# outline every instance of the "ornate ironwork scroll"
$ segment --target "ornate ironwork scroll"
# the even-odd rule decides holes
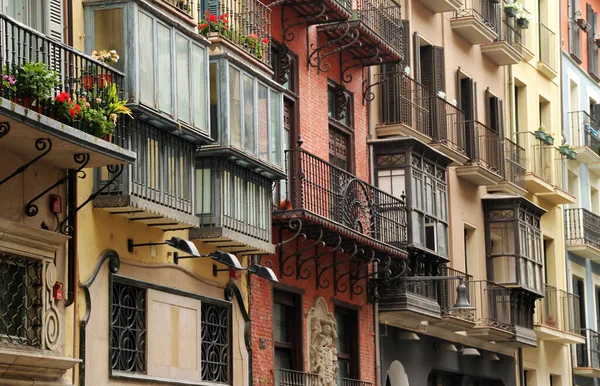
[[[7,135],[10,131],[11,127],[9,122],[0,122],[0,139]]]
[[[326,266],[323,266],[318,257],[316,260],[315,272],[316,282],[316,289],[322,288],[323,289],[329,288],[331,284],[330,280],[324,277],[325,272],[330,269],[337,265],[335,264],[337,252],[344,253],[344,249],[342,247],[342,237],[338,234],[336,237],[337,241],[332,249],[327,252],[332,254],[333,259],[334,263]]]
[[[202,363],[201,370],[201,380],[206,381],[227,384],[229,379],[229,359],[231,355],[229,351],[230,337],[229,325],[230,321],[229,308],[222,306],[213,304],[206,302],[202,302],[201,307],[201,358]]]
[[[61,232],[66,235],[71,235],[73,231],[73,227],[71,223],[72,219],[78,211],[86,205],[93,200],[104,191],[114,184],[124,171],[124,165],[108,165],[107,167],[109,174],[110,172],[114,176],[95,192],[90,195],[86,200],[71,212],[69,212],[68,216],[60,223],[59,228]]]
[[[146,313],[146,290],[114,281],[112,285],[111,319],[110,356],[111,369],[115,370],[139,373],[145,373],[147,368],[146,359],[146,342],[147,336]]]
[[[345,50],[355,45],[359,46],[363,43],[359,42],[360,32],[358,28],[352,25],[347,21],[341,21],[334,27],[342,33],[339,37],[327,40],[327,42],[321,46],[316,45],[311,43],[310,47],[314,50],[309,54],[309,64],[322,72],[328,72],[332,66],[328,63],[324,63],[324,59],[334,54]],[[323,50],[334,45],[338,45],[337,47],[323,54]]]
[[[284,22],[283,37],[284,43],[293,41],[295,38],[295,34],[291,30],[296,27],[300,25],[308,25],[316,23],[323,23],[328,22],[329,18],[327,14],[327,8],[325,0],[320,0],[318,1],[314,1],[312,5],[314,10],[313,13],[298,17],[297,21],[293,23],[291,22],[291,18],[285,16],[285,4],[282,10],[282,14],[284,17]],[[273,7],[274,3],[269,6]]]
[[[36,140],[35,144],[35,148],[41,153],[30,161],[22,165],[18,168],[12,174],[0,181],[0,185],[2,185],[14,177],[22,173],[33,164],[35,163],[45,156],[51,151],[52,147],[52,141],[47,138],[41,138]]]
[[[39,207],[33,203],[42,197],[53,189],[63,184],[68,180],[69,176],[66,175],[60,179],[53,184],[35,197],[29,201],[25,207],[25,212],[27,216],[32,217],[36,215],[39,211]],[[76,175],[82,174],[79,178],[84,178],[87,176],[83,170],[87,165],[89,161],[90,157],[89,153],[84,154],[74,154],[74,161],[80,165],[75,171]]]
[[[370,45],[368,46],[362,46],[362,48],[366,48],[367,52],[365,55],[359,56],[354,55],[352,59],[347,59],[342,62],[341,69],[341,81],[344,83],[350,83],[354,80],[351,74],[350,75],[350,70],[361,67],[366,67],[375,65],[383,63],[383,59],[381,56],[381,50],[379,45]]]

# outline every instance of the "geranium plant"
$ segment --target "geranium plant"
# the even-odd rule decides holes
[[[3,90],[11,90],[12,92],[16,92],[17,88],[16,87],[17,80],[13,77],[5,74],[6,75],[2,75],[1,81]]]
[[[82,112],[82,105],[77,99],[73,97],[73,99],[69,93],[63,91],[57,95],[53,101],[55,116],[58,121],[72,125],[76,121],[80,121],[83,115]],[[84,108],[86,107],[84,104]]]
[[[204,11],[204,18],[200,22],[198,26],[200,35],[207,36],[211,32],[217,32],[223,35],[227,35],[229,28],[228,12],[218,16],[209,12],[210,11]]]
[[[255,55],[258,59],[262,59],[264,55],[264,49],[269,43],[269,38],[263,38],[259,40],[259,38],[256,34],[252,33],[245,38],[245,44],[248,48],[251,53]]]

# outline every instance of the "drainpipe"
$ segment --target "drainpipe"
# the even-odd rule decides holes
[[[519,380],[519,384],[520,386],[524,386],[525,384],[524,370],[523,359],[523,350],[522,348],[518,348],[518,363],[519,377],[518,375]]]

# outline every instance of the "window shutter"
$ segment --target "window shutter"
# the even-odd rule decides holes
[[[401,23],[402,29],[401,29],[403,49],[403,59],[400,63],[402,71],[405,67],[410,67],[410,22],[407,20],[402,20]]]
[[[590,113],[593,120],[594,119],[598,124],[600,121],[600,104],[592,104]]]
[[[593,47],[596,44],[591,42],[594,41],[590,38],[586,39],[588,60],[588,73],[593,74],[594,72],[594,62],[593,58],[594,52]],[[593,10],[591,4],[586,4],[586,21],[593,27]]]
[[[51,37],[63,43],[64,28],[63,17],[63,0],[49,0],[49,7],[47,15],[48,25],[48,29],[47,34]]]
[[[413,36],[413,40],[414,62],[414,74],[413,79],[418,82],[421,83],[421,64],[420,37],[418,33],[419,32],[415,32]]]
[[[435,95],[438,91],[446,91],[445,84],[445,74],[444,49],[443,47],[433,46],[433,53],[432,57],[433,61],[432,65],[433,67],[433,81],[434,89],[431,95]]]
[[[504,158],[505,160],[504,151],[504,110],[503,99],[495,97],[496,101],[496,129],[498,133],[499,137],[499,143],[500,145],[498,149],[499,153],[496,158],[499,160],[500,171],[502,176],[505,176],[505,165]]]
[[[434,90],[435,86],[433,77],[434,77],[433,71],[434,67],[433,62],[433,51],[432,46],[421,46],[420,49],[420,69],[419,73],[420,82],[424,87],[432,93],[430,94],[434,94],[438,90]]]

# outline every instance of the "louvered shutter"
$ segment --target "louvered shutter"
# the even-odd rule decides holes
[[[465,132],[467,155],[472,159],[476,157],[477,149],[477,137],[475,132],[476,128],[475,122],[476,112],[476,82],[469,78],[459,79],[460,87],[460,104],[461,108],[465,114],[466,123],[465,126],[466,134]],[[458,76],[460,77],[460,72]]]
[[[403,59],[400,63],[401,69],[411,66],[410,55],[411,51],[410,50],[410,22],[407,20],[402,20],[401,23],[402,28],[401,28],[403,52]]]
[[[415,32],[413,36],[414,63],[413,79],[418,82],[421,83],[421,64],[420,41],[420,37],[418,33],[419,32]]]
[[[499,164],[502,177],[505,176],[505,150],[504,146],[505,138],[505,134],[504,105],[502,99],[498,98],[498,129],[500,146],[499,147]]]
[[[63,0],[49,0],[49,5],[47,21],[48,19],[48,29],[47,34],[51,37],[63,43],[64,30],[63,15]]]
[[[441,91],[446,91],[445,84],[445,70],[444,49],[443,47],[433,46],[432,59],[433,78],[434,92]]]

